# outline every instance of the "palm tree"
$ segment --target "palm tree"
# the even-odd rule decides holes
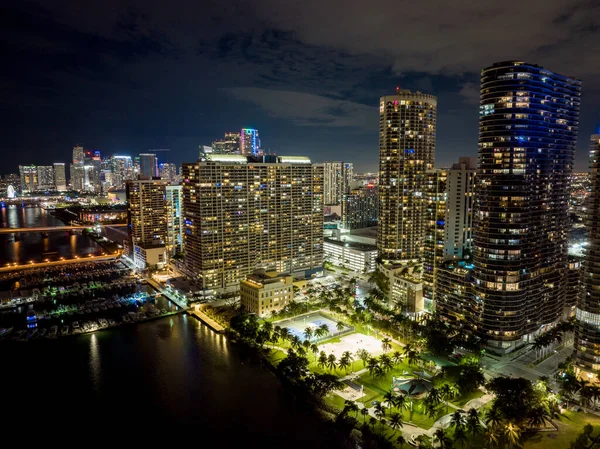
[[[305,338],[308,340],[309,340],[312,338],[313,334],[313,329],[310,327],[306,327],[304,331]]]
[[[348,353],[344,353],[338,362],[338,367],[341,369],[345,369],[347,373],[347,369],[350,365],[350,361],[346,354]]]
[[[466,423],[467,429],[473,438],[481,429],[480,417],[479,412],[476,408],[470,408],[467,412],[467,416]]]
[[[395,396],[394,403],[395,407],[401,412],[406,409],[408,408],[408,401],[406,397],[402,394]]]
[[[340,332],[345,328],[345,324],[341,321],[338,321],[336,325],[336,329]]]
[[[494,449],[498,447],[498,443],[499,443],[497,434],[495,430],[495,428],[491,427],[486,430],[486,431],[484,435],[484,440],[485,448],[488,449]]]
[[[329,370],[334,370],[336,367],[336,358],[334,354],[329,354],[329,355],[327,358],[327,366],[331,369]]]
[[[290,340],[290,343],[293,348],[295,348],[299,347],[302,343],[302,342],[298,336],[294,335],[293,335]]]
[[[385,402],[387,402],[389,408],[395,405],[395,396],[392,391],[387,391],[383,396],[384,403]]]
[[[438,406],[442,399],[441,394],[439,389],[435,387],[432,387],[428,393],[427,396],[428,400],[431,401],[432,404]]]
[[[441,449],[451,448],[451,441],[448,435],[446,435],[445,430],[442,428],[438,428],[433,435],[433,440],[438,442]]]
[[[346,400],[344,402],[344,407],[343,412],[347,413],[350,412],[354,412],[357,414],[359,410],[357,405],[354,401]]]
[[[440,388],[440,392],[442,397],[446,403],[446,413],[448,413],[448,407],[449,401],[453,399],[458,395],[458,390],[457,388],[454,384],[446,383]]]
[[[410,350],[407,355],[407,358],[409,365],[417,365],[420,359],[416,350]]]
[[[434,420],[436,419],[438,413],[438,409],[436,405],[429,401],[425,401],[427,402],[424,402],[425,414],[430,418]]]
[[[451,416],[451,420],[450,424],[455,428],[455,431],[459,429],[460,428],[464,428],[466,423],[465,421],[465,417],[462,411],[460,410],[456,410]]]
[[[382,350],[385,352],[389,351],[392,348],[391,341],[388,337],[384,337],[381,342]]]
[[[325,323],[321,325],[320,324],[319,329],[321,329],[321,332],[322,336],[327,336],[330,332],[329,327]]]
[[[369,414],[369,411],[367,407],[362,407],[364,408],[360,409],[360,412],[363,417],[363,424],[366,420],[366,418]]]
[[[402,360],[402,354],[398,351],[394,351],[394,352],[391,356],[391,358],[394,363],[395,364],[399,364]]]
[[[370,356],[369,352],[364,349],[361,349],[356,352],[356,356],[361,360],[363,361],[363,367],[366,367],[367,361],[369,360]]]
[[[290,338],[291,334],[288,328],[284,327],[282,328],[280,328],[280,338],[283,340],[287,340]]]
[[[503,423],[503,419],[500,411],[497,407],[493,407],[486,411],[485,423],[488,428],[496,429],[500,428]]]
[[[379,367],[379,362],[376,358],[370,357],[367,362],[367,371],[368,369],[370,375],[373,376],[375,371],[376,372],[377,372]]]
[[[390,427],[396,431],[399,428],[403,427],[403,424],[402,419],[400,414],[396,413],[392,413],[390,417],[389,422]]]
[[[464,426],[460,426],[455,429],[454,436],[454,440],[452,440],[456,443],[460,443],[462,449],[464,446],[464,442],[468,439]]]
[[[530,410],[529,414],[528,425],[535,427],[542,427],[548,424],[552,424],[552,420],[551,415],[547,406],[543,404],[539,404]]]
[[[316,358],[316,354],[319,352],[318,345],[314,344],[313,345],[312,343],[310,348],[313,353],[314,353],[314,354]]]
[[[404,346],[403,351],[404,356],[407,356],[409,352],[413,350],[413,349],[410,343]]]
[[[520,439],[521,429],[515,424],[510,422],[505,425],[503,432],[505,438],[508,445],[508,449],[511,449],[517,445]]]
[[[390,357],[385,354],[382,354],[379,359],[380,363],[380,365],[385,372],[389,371],[393,368],[393,364]]]
[[[399,444],[400,448],[401,449],[402,449],[406,441],[405,437],[402,436],[404,435],[400,435],[396,438],[396,442]]]
[[[346,357],[350,364],[354,361],[354,358],[351,352],[349,351],[345,351],[344,353],[343,351],[342,357]]]
[[[373,426],[377,423],[377,419],[374,417],[370,417],[369,422],[369,426]]]
[[[374,408],[374,413],[377,418],[381,420],[385,415],[385,409],[384,407],[381,403],[377,403]]]
[[[328,361],[326,353],[323,351],[321,351],[319,355],[318,362],[318,366],[322,368],[325,368],[327,365]]]

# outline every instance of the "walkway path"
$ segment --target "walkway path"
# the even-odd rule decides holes
[[[194,316],[207,325],[215,331],[221,333],[226,329],[222,325],[217,322],[204,313],[199,309],[198,310],[192,309],[188,309],[188,313]]]

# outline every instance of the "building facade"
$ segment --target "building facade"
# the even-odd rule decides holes
[[[127,245],[135,265],[142,270],[151,266],[163,267],[166,262],[167,219],[165,195],[166,191],[166,181],[156,180],[135,180],[127,182],[128,218],[129,241]]]
[[[182,186],[178,185],[166,185],[166,203],[167,225],[167,236],[166,241],[167,251],[170,256],[183,253],[184,244],[183,233],[183,220],[184,216],[183,211],[183,193]]]
[[[482,71],[479,131],[479,158],[473,232],[475,301],[478,305],[477,330],[497,352],[509,352],[558,321],[562,314],[565,295],[565,280],[567,264],[568,194],[577,134],[581,85],[580,81],[557,74],[538,66],[518,61],[496,63]]]
[[[349,193],[343,195],[341,207],[342,227],[347,230],[359,229],[376,226],[378,221],[378,212],[379,200],[376,186],[371,184],[351,189]]]
[[[249,275],[245,279],[240,282],[240,301],[243,309],[250,313],[254,313],[261,317],[275,313],[280,311],[292,301],[294,297],[293,286],[293,277],[288,275],[278,275],[273,272],[267,273],[259,271]]]
[[[26,166],[19,165],[19,169],[21,190],[22,193],[30,193],[36,191],[38,188],[38,173],[37,166],[32,165]]]
[[[54,163],[53,166],[54,175],[55,189],[58,191],[67,191],[67,186],[66,167],[65,163]]]
[[[445,218],[444,241],[443,255],[445,260],[462,260],[471,258],[473,239],[472,235],[473,219],[473,204],[475,188],[476,164],[476,158],[460,157],[458,163],[454,164],[448,171],[447,180],[447,195]]]
[[[127,181],[135,179],[132,158],[128,156],[115,155],[111,157],[110,169],[112,174],[111,183],[112,187],[117,190],[121,190],[125,189]]]
[[[376,270],[377,249],[375,246],[361,243],[346,241],[342,241],[330,238],[324,238],[324,254],[325,260],[334,265],[339,266],[358,273],[369,273]]]
[[[198,279],[205,289],[237,289],[241,280],[255,269],[262,268],[299,277],[310,277],[323,269],[323,167],[312,164],[309,158],[287,156],[254,158],[238,155],[213,155],[194,163],[184,164],[182,176],[184,217],[185,263],[189,275]]]
[[[434,167],[437,98],[431,95],[398,89],[396,95],[387,96],[380,98],[379,159],[379,193],[380,199],[378,233],[377,239],[379,255],[386,261],[398,261],[417,260],[423,257],[426,205],[425,191],[426,187],[426,173]]]
[[[590,156],[591,174],[591,194],[588,201],[586,223],[588,232],[589,244],[585,251],[583,287],[583,292],[580,296],[575,311],[576,321],[574,346],[575,354],[575,365],[579,375],[586,380],[597,379],[600,373],[600,133],[591,136]]]
[[[240,154],[240,132],[226,132],[223,139],[219,139],[213,142],[211,146],[213,154]],[[202,152],[206,153],[206,150],[202,150]]]
[[[37,166],[38,176],[37,174],[38,181],[37,190],[55,190],[54,166],[42,166]]]
[[[175,184],[178,183],[177,166],[173,163],[165,163],[167,162],[159,164],[159,176],[162,180],[166,181],[171,184]]]
[[[343,195],[349,193],[352,180],[353,180],[353,164],[345,162],[324,162],[324,203],[327,205],[338,205],[342,203]]]
[[[139,155],[140,161],[140,166],[139,175],[141,179],[151,179],[158,176],[157,169],[157,159],[155,154],[151,153],[144,153]]]
[[[426,173],[427,180],[425,192],[426,205],[425,216],[425,231],[423,265],[422,275],[423,287],[423,293],[425,301],[425,308],[428,310],[433,310],[435,306],[435,281],[437,277],[437,270],[443,265],[444,257],[444,239],[447,190],[446,186],[447,182],[447,170],[443,169],[433,169]]]
[[[260,152],[261,144],[259,136],[258,130],[254,129],[247,129],[249,128],[240,130],[240,137],[239,142],[240,154],[244,156],[258,156]]]

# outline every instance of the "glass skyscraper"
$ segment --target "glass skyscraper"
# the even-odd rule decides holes
[[[479,158],[474,220],[474,278],[473,322],[477,332],[499,352],[510,352],[539,331],[544,331],[559,320],[563,308],[567,267],[568,191],[574,156],[578,126],[581,84],[578,80],[554,73],[539,66],[518,61],[497,63],[483,70],[481,76],[481,98],[479,128]]]
[[[575,364],[581,375],[585,373],[587,377],[597,379],[600,372],[600,133],[591,136],[590,156],[591,176],[591,195],[587,207],[587,228],[589,235],[589,245],[586,249],[586,254],[584,262],[584,273],[583,292],[579,299],[576,309],[576,326],[574,347],[575,353]]]

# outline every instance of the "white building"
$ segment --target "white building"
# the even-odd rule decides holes
[[[377,250],[375,246],[361,243],[336,240],[329,238],[324,238],[324,252],[325,260],[334,265],[342,267],[358,273],[366,273],[375,271],[376,267]]]
[[[453,164],[452,168],[447,171],[446,206],[444,232],[444,260],[461,260],[468,256],[472,247],[473,196],[475,187],[476,165],[476,158],[466,157],[460,157],[458,163]]]
[[[182,186],[178,185],[167,185],[165,189],[167,220],[167,231],[166,244],[169,255],[179,254],[183,253],[183,196]]]

